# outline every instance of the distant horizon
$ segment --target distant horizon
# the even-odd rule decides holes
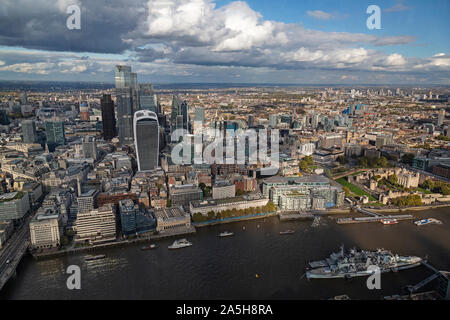
[[[379,84],[363,83],[357,84],[335,83],[279,83],[249,82],[155,82],[143,81],[137,83],[142,84],[151,84],[155,86],[186,85],[186,86],[205,85],[239,86],[250,87],[296,87],[375,87],[384,87],[407,88],[419,87],[423,88],[432,87],[450,88],[450,85],[429,83],[413,84],[397,84],[393,83]],[[114,82],[96,81],[57,80],[14,80],[0,79],[0,83],[17,83],[21,84],[34,83],[43,83],[56,84],[60,83],[67,84],[99,84],[107,86],[115,87]]]

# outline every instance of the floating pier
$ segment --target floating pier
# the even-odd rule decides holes
[[[399,221],[402,220],[411,220],[415,218],[411,215],[395,215],[383,216],[379,215],[381,216],[364,217],[348,218],[341,218],[337,219],[337,223],[340,224],[346,224],[363,223],[376,222],[380,222],[385,219],[395,219]]]
[[[395,219],[399,221],[402,220],[409,220],[414,219],[414,215],[392,215],[386,216],[379,213],[372,212],[366,209],[357,206],[357,210],[361,213],[363,213],[369,215],[369,217],[359,217],[345,218],[341,218],[337,219],[337,223],[340,224],[350,224],[359,223],[380,222],[386,219]]]

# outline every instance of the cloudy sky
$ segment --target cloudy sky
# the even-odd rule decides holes
[[[283,83],[312,84],[439,84],[450,85],[450,0],[370,0],[249,0],[245,1],[215,0],[0,0],[0,80],[52,80],[113,82],[113,67],[117,64],[127,64],[132,66],[140,82],[166,83],[171,82]],[[368,5],[378,5],[381,9],[381,30],[369,30],[365,24],[369,16],[366,12]],[[68,6],[76,4],[81,9],[81,30],[69,30],[66,25]]]

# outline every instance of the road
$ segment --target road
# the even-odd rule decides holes
[[[22,226],[18,228],[7,242],[5,246],[0,253],[0,291],[2,288],[9,279],[9,278],[15,274],[15,270],[20,261],[27,249],[29,245],[29,223],[32,217],[28,217],[22,225]]]

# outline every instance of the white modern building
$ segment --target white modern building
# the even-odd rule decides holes
[[[60,232],[59,213],[47,208],[44,213],[39,213],[34,217],[30,223],[30,233],[31,243],[34,248],[47,248],[58,247],[60,243]]]

